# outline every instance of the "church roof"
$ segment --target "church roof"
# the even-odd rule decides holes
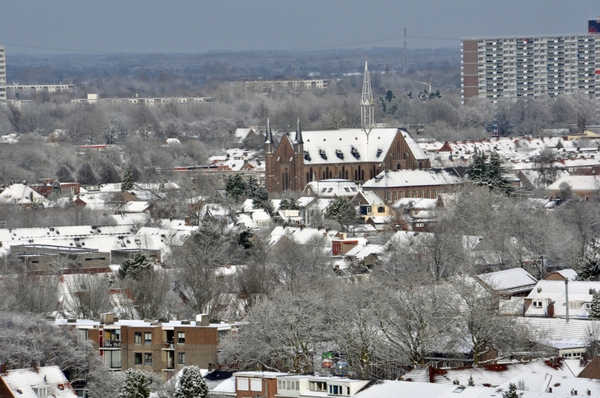
[[[326,131],[302,131],[305,153],[304,164],[332,164],[349,162],[383,162],[398,132],[402,134],[416,160],[427,160],[428,158],[408,132],[394,128],[385,128],[381,129],[373,129],[368,135],[363,129],[345,129]]]

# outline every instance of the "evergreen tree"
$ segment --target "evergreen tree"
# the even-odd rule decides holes
[[[130,166],[128,164],[125,169],[123,173],[123,177],[122,181],[121,190],[123,192],[133,189],[134,185],[134,177],[133,172]]]
[[[474,156],[472,162],[470,166],[467,170],[468,178],[474,182],[478,185],[486,184],[487,157],[484,152],[477,151]]]
[[[55,180],[52,185],[52,189],[51,196],[57,198],[62,196],[62,192],[60,184],[61,183],[57,180]]]
[[[579,272],[578,273],[577,280],[584,281],[598,281],[600,278],[600,261],[598,257],[598,250],[594,247],[593,249],[586,253],[583,262],[580,266]]]
[[[472,376],[471,374],[468,380],[468,386],[475,386],[475,384]]]
[[[512,190],[510,184],[510,180],[506,177],[509,172],[507,168],[497,152],[492,152],[489,161],[487,165],[487,175],[488,185],[506,192],[508,195]]]
[[[503,392],[502,397],[505,398],[520,398],[519,394],[517,392],[517,388],[515,384],[510,382],[508,391]]]
[[[208,388],[201,374],[200,369],[196,366],[185,366],[182,370],[177,389],[172,398],[208,398],[209,394]]]
[[[259,188],[258,185],[257,180],[251,176],[250,176],[246,184],[246,196],[253,199],[255,196]]]
[[[135,280],[137,280],[143,271],[151,269],[151,263],[149,262],[144,254],[140,252],[135,255],[133,259],[128,259],[120,266],[119,271],[119,276],[122,280],[126,277],[130,277]]]
[[[325,218],[334,220],[347,227],[350,224],[354,223],[358,216],[358,214],[354,206],[347,197],[341,196],[334,199],[326,209],[325,214],[324,213]]]
[[[512,187],[510,185],[510,180],[506,177],[509,173],[501,158],[496,152],[492,152],[489,158],[482,152],[479,151],[474,155],[472,164],[467,170],[468,178],[479,186],[487,186],[491,189],[498,189],[503,191],[508,194],[512,191]]]
[[[148,398],[150,394],[150,385],[152,381],[145,373],[145,372],[129,368],[126,372],[125,379],[120,391],[119,398]]]
[[[298,204],[295,199],[289,198],[283,198],[280,203],[279,206],[279,210],[299,210],[299,208]]]
[[[240,174],[236,174],[229,177],[226,187],[227,196],[233,198],[237,203],[241,197],[245,195],[247,188],[246,184]]]
[[[594,292],[593,296],[589,313],[589,318],[592,319],[596,320],[600,320],[600,292]]]
[[[267,213],[272,214],[274,210],[272,203],[269,197],[268,192],[264,186],[260,186],[256,191],[256,193],[253,199],[253,207],[257,209],[264,209]]]

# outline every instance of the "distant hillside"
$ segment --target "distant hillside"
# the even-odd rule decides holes
[[[455,69],[460,67],[460,52],[458,48],[415,50],[405,50],[397,48],[375,48],[368,50],[325,50],[305,52],[286,51],[240,52],[236,53],[228,52],[193,54],[83,54],[39,55],[7,54],[7,79],[9,83],[16,82],[23,84],[70,82],[118,76],[154,81],[175,78],[184,78],[200,84],[209,80],[270,79],[290,77],[307,78],[311,73],[326,77],[343,73],[362,72],[365,58],[369,58],[369,68],[373,71],[405,72],[410,70]]]

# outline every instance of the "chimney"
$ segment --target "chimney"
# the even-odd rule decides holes
[[[38,363],[36,361],[32,361],[31,363],[31,367],[33,371],[37,373],[39,372]]]
[[[7,368],[5,363],[0,363],[0,374],[3,375],[7,373]]]
[[[196,315],[196,326],[209,326],[209,319],[207,314],[200,314]]]

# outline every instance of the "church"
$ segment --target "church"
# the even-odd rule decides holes
[[[345,129],[326,131],[302,131],[299,120],[294,137],[289,134],[284,135],[276,148],[269,121],[265,138],[266,184],[269,193],[280,193],[286,191],[302,191],[308,182],[329,179],[347,179],[358,183],[362,183],[377,176],[380,172],[386,170],[419,169],[430,168],[430,163],[428,158],[416,142],[406,130],[395,128],[374,128],[374,105],[367,62],[365,68],[361,104],[361,129]]]

